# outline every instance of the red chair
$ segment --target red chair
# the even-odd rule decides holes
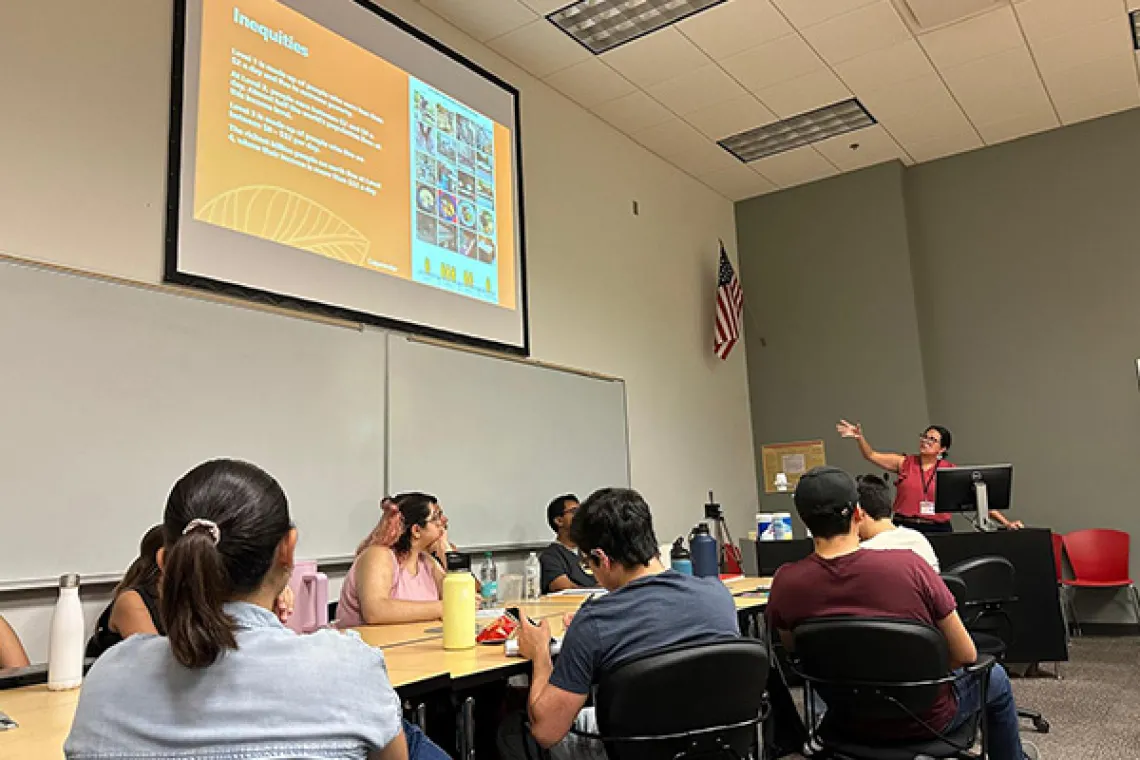
[[[1127,588],[1138,624],[1140,621],[1140,596],[1129,574],[1130,535],[1122,531],[1103,529],[1088,529],[1070,533],[1064,536],[1063,545],[1075,578],[1060,580],[1067,588]],[[1075,604],[1072,613],[1079,634],[1080,625]]]

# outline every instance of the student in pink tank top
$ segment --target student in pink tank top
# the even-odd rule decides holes
[[[441,590],[447,551],[454,550],[447,537],[447,520],[435,497],[424,493],[413,492],[399,495],[383,502],[384,513],[376,527],[357,549],[356,557],[344,582],[338,606],[337,625],[343,628],[361,625],[392,624],[435,620],[442,617]]]
[[[934,512],[936,474],[937,470],[956,466],[945,460],[953,440],[951,432],[943,426],[931,425],[920,435],[919,455],[877,452],[863,436],[861,425],[842,420],[835,426],[842,437],[856,439],[864,459],[883,469],[897,474],[897,487],[894,505],[895,523],[927,534],[952,531],[951,514]],[[1024,525],[1019,521],[1010,521],[998,511],[990,510],[990,517],[1010,529],[1020,529]]]

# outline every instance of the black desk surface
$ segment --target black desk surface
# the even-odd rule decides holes
[[[965,532],[932,535],[928,536],[944,571],[964,560],[980,556],[997,555],[1010,560],[1016,571],[1016,592],[1018,600],[1006,608],[1013,622],[1013,639],[1007,651],[1006,661],[1018,663],[1068,661],[1067,645],[1056,580],[1051,534],[1047,529],[1027,528],[1019,531]],[[782,564],[799,560],[811,553],[813,544],[809,538],[790,541],[756,542],[758,573],[770,576]]]

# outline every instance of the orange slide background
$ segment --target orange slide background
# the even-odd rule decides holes
[[[409,108],[408,76],[401,69],[332,33],[297,12],[271,0],[242,0],[236,6],[243,14],[275,31],[282,29],[310,51],[306,58],[232,21],[235,3],[206,0],[203,10],[201,68],[194,207],[196,219],[378,271],[409,278],[411,266]],[[294,113],[292,120],[278,115],[274,118],[366,158],[363,163],[324,148],[317,157],[382,184],[374,196],[229,141],[230,72],[232,48],[252,56],[381,117],[383,124],[356,113],[348,120],[371,131],[380,151]],[[298,101],[314,103],[289,90],[282,90]],[[239,104],[261,112],[262,108],[234,99]],[[395,272],[373,262],[395,266]],[[293,146],[300,154],[309,152],[300,146]]]

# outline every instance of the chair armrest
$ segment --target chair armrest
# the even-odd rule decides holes
[[[994,656],[984,654],[979,656],[976,662],[963,667],[963,675],[968,675],[988,671],[993,668],[997,661]]]

